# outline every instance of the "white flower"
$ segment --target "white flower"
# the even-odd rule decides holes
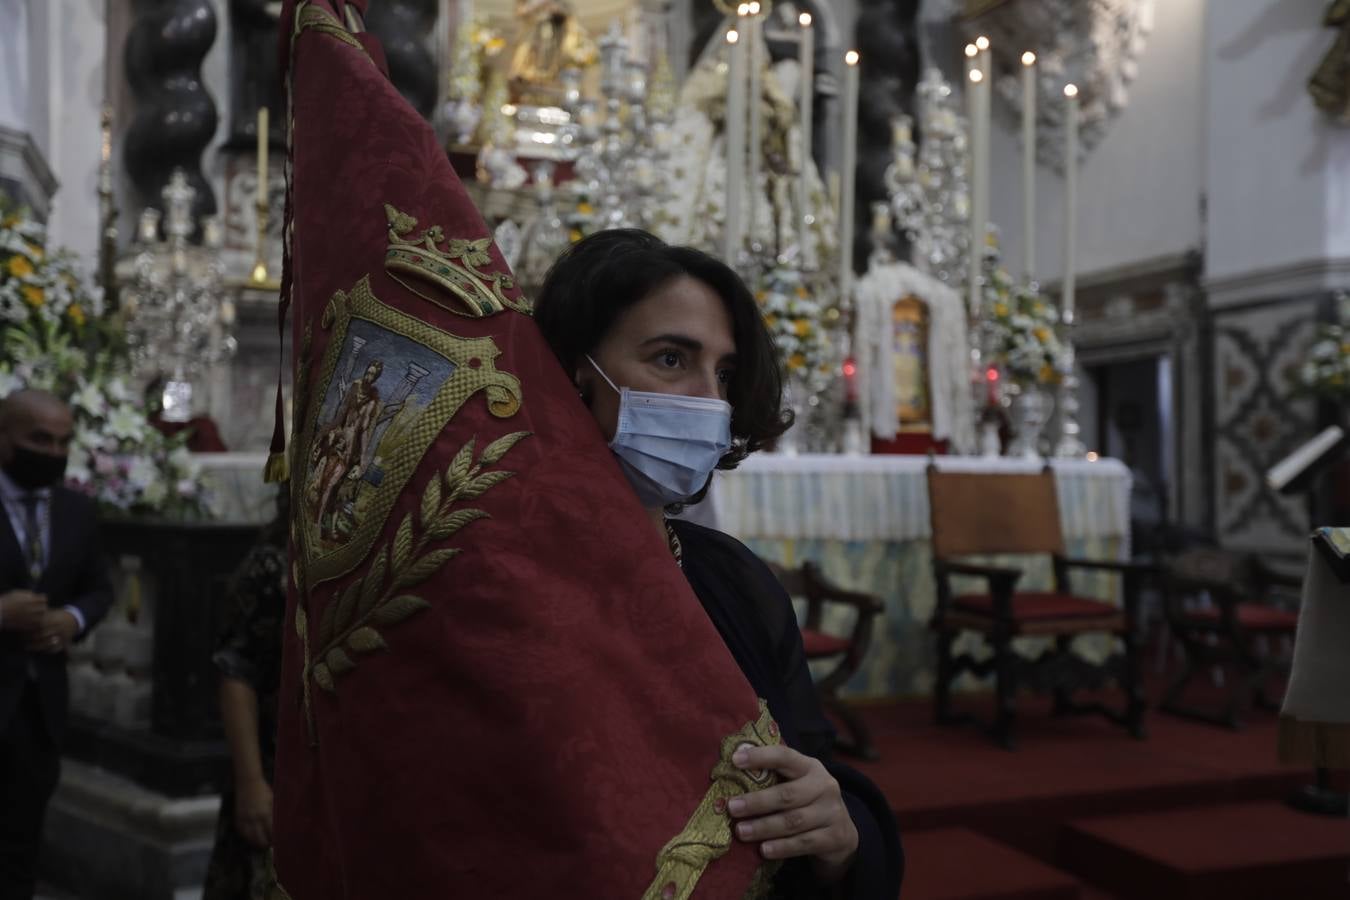
[[[160,479],[158,469],[154,463],[148,456],[138,455],[132,459],[128,467],[127,480],[136,488],[144,490]]]
[[[144,437],[146,429],[146,422],[143,415],[133,407],[123,404],[113,409],[107,419],[107,434],[122,440],[139,441]]]
[[[142,501],[147,505],[154,507],[159,507],[167,498],[168,493],[166,485],[160,480],[156,480],[145,487],[142,493]]]
[[[106,412],[107,404],[102,391],[95,383],[81,380],[80,386],[71,399],[72,405],[96,417],[101,417]]]
[[[15,391],[25,387],[25,381],[15,373],[5,370],[0,370],[0,397],[4,397]]]

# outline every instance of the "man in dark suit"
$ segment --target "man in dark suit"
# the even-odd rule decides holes
[[[73,433],[73,416],[67,405],[50,393],[23,389],[0,402],[0,497],[5,515],[0,516],[0,900],[31,900],[45,808],[57,784],[68,697],[66,651],[71,642],[85,635],[106,612],[112,601],[111,583],[98,551],[96,512],[93,501],[61,486]]]

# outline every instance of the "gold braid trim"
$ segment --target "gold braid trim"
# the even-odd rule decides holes
[[[296,35],[306,30],[314,30],[331,36],[356,49],[369,59],[369,56],[364,47],[339,20],[326,10],[304,3],[297,12]]]
[[[712,784],[682,831],[658,852],[656,875],[641,900],[688,900],[707,867],[729,851],[732,840],[732,820],[726,809],[729,798],[766,788],[776,783],[777,774],[770,770],[742,770],[733,764],[732,757],[738,748],[747,745],[756,747],[781,744],[780,732],[770,715],[766,702],[761,699],[759,717],[722,741],[719,761],[711,771]],[[762,863],[746,897],[765,896],[778,862]]]

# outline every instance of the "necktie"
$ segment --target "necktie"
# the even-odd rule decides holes
[[[25,511],[25,538],[24,555],[32,585],[36,586],[40,579],[44,568],[44,558],[41,527],[38,514],[38,505],[41,499],[35,494],[30,493],[23,495],[20,499]]]

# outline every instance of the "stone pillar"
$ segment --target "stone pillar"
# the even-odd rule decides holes
[[[39,219],[46,221],[57,182],[47,160],[46,133],[38,134],[31,120],[35,106],[45,114],[45,102],[35,104],[33,96],[39,85],[45,85],[45,53],[39,41],[45,37],[43,9],[32,15],[25,0],[0,0],[0,20],[6,24],[0,32],[0,193],[19,205],[28,206]]]

